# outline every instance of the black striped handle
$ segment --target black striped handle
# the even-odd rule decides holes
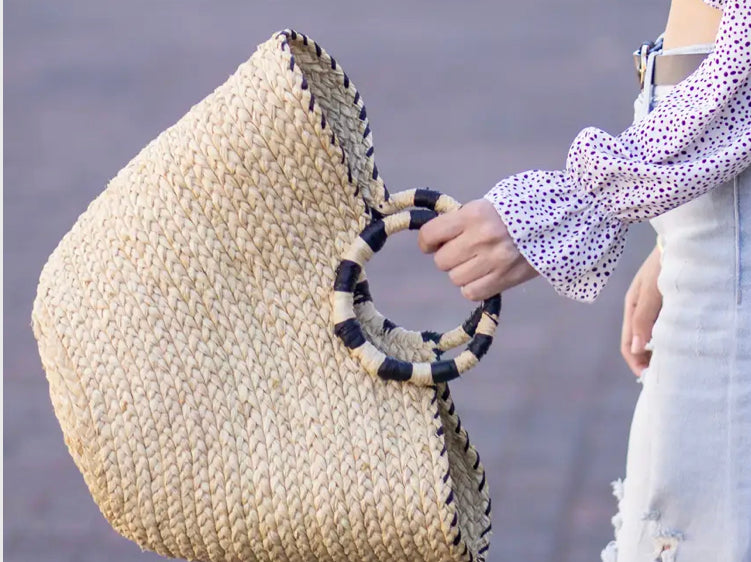
[[[364,266],[383,246],[389,235],[404,230],[416,230],[440,213],[459,208],[460,204],[448,196],[428,189],[414,189],[391,195],[388,202],[379,206],[379,211],[388,216],[372,221],[355,240],[345,253],[337,269],[334,287],[334,331],[355,358],[359,360],[367,372],[385,379],[407,381],[422,385],[430,385],[452,380],[475,365],[484,356],[492,342],[500,313],[501,297],[497,295],[487,300],[458,328],[447,333],[456,335],[457,331],[461,331],[469,342],[465,350],[453,359],[431,362],[411,362],[388,356],[367,340],[355,312],[355,295]],[[442,335],[431,332],[422,332],[434,336],[437,343],[442,339]],[[411,207],[424,207],[416,210],[400,211]],[[439,349],[453,347],[437,345]]]

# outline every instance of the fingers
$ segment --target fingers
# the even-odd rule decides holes
[[[449,277],[452,283],[458,287],[462,287],[476,280],[480,279],[492,271],[492,263],[488,260],[483,260],[476,255],[465,262],[455,267],[449,271]],[[439,256],[436,253],[436,258]]]
[[[468,284],[461,287],[461,292],[464,297],[472,301],[481,301],[491,297],[501,292],[497,278],[493,274],[488,274]]]
[[[629,353],[624,357],[629,368],[636,377],[640,377],[645,369],[648,367],[651,359],[651,352],[645,351],[638,353]]]
[[[436,217],[429,221],[419,229],[418,236],[418,243],[421,250],[425,253],[432,253],[438,250],[442,245],[458,236],[463,232],[464,222],[459,213],[460,209]]]
[[[645,346],[651,339],[651,326],[654,322],[654,319],[650,325],[646,325],[644,319],[637,319],[635,313],[632,322],[632,338],[630,344],[630,353],[636,355],[645,353]]]
[[[539,274],[522,258],[514,263],[509,270],[501,274],[493,270],[486,275],[467,284],[462,286],[461,292],[464,297],[473,301],[481,301],[492,297],[506,290],[531,279]]]
[[[621,352],[626,360],[626,354],[630,353],[631,343],[633,334],[632,329],[632,323],[633,313],[636,303],[636,296],[638,293],[638,279],[635,279],[626,294],[624,301],[623,319],[622,323],[621,340]]]
[[[624,307],[621,340],[621,353],[629,368],[636,377],[640,376],[642,370],[648,365],[648,361],[644,365],[644,357],[640,356],[638,352],[632,353],[633,337],[633,317],[637,302],[640,288],[640,280],[638,276],[634,280],[626,295],[624,302]]]
[[[651,340],[653,327],[661,310],[662,298],[658,290],[645,284],[642,284],[638,300],[633,310],[632,327],[632,334],[631,353],[639,353],[644,351],[644,346]]]
[[[656,289],[643,284],[636,305],[633,310],[632,325],[632,337],[630,351],[633,363],[639,374],[649,365],[651,358],[651,352],[646,349],[646,345],[652,338],[652,331],[660,311],[662,302],[661,296]]]
[[[461,287],[463,295],[470,300],[482,300],[532,278],[538,274],[519,252],[499,214],[491,203],[483,198],[469,202],[459,209],[437,217],[423,225],[418,234],[418,242],[422,252],[435,254],[434,259],[438,268],[449,273],[452,282]]]
[[[434,261],[437,267],[442,271],[450,272],[468,262],[472,261],[476,256],[472,242],[467,236],[459,236],[445,243],[434,253]],[[483,276],[488,271],[483,271]]]
[[[646,345],[652,338],[652,332],[662,306],[662,297],[658,287],[658,280],[661,268],[661,252],[656,246],[646,259],[635,276],[624,300],[624,314],[621,341],[621,353],[629,367],[636,376],[640,376],[643,370],[650,365],[651,358],[651,352],[646,349]]]

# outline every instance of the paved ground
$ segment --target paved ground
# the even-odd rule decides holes
[[[125,2],[5,0],[5,320],[4,554],[10,562],[157,561],[114,533],[99,514],[61,440],[28,322],[38,273],[55,244],[111,176],[145,144],[222,81],[273,31],[290,25],[310,34],[335,55],[364,94],[376,137],[379,169],[392,189],[429,185],[466,200],[481,196],[498,178],[527,168],[561,168],[570,139],[586,124],[616,132],[628,125],[635,86],[628,53],[635,44],[658,33],[668,6],[644,0],[528,0],[517,2],[384,1],[367,3],[343,2],[132,0]],[[610,518],[614,509],[608,482],[622,474],[629,417],[638,388],[617,356],[622,294],[652,239],[647,226],[635,229],[619,271],[595,306],[576,304],[558,297],[540,280],[508,293],[497,344],[480,368],[452,388],[488,470],[493,498],[495,528],[491,561],[576,562],[599,560],[599,549],[611,538]],[[427,258],[419,257],[414,237],[396,239],[374,263],[370,274],[379,306],[401,324],[442,330],[453,325],[470,310]],[[412,279],[428,286],[416,296],[409,291]],[[440,310],[432,306],[436,299],[449,300]]]

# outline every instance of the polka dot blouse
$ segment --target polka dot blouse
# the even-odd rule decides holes
[[[627,228],[630,223],[648,220],[695,198],[740,174],[751,162],[751,1],[706,0],[709,4],[724,10],[714,50],[694,73],[675,87],[648,116],[615,137],[593,127],[581,130],[569,149],[565,171],[532,170],[502,180],[484,196],[498,211],[522,255],[562,295],[582,301],[594,300],[612,272],[622,252]]]

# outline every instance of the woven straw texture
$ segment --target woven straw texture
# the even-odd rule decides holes
[[[340,256],[390,198],[373,162],[372,136],[361,97],[336,61],[306,36],[288,30],[272,36],[222,85],[147,146],[121,170],[62,240],[42,270],[32,320],[55,411],[71,454],[104,516],[124,536],[164,556],[205,561],[404,561],[483,560],[488,547],[490,503],[482,465],[456,413],[446,384],[422,386],[382,380],[365,372],[332,331],[332,288]],[[410,361],[434,361],[434,343],[404,329],[388,329],[370,301],[355,306],[367,337],[385,353]]]

